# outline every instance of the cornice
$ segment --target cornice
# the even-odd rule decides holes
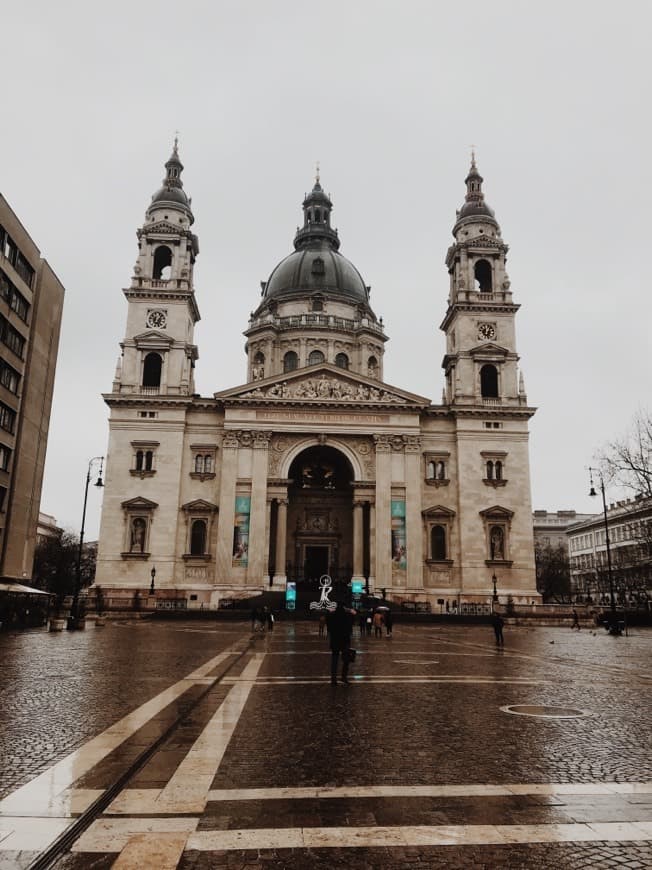
[[[450,304],[443,320],[439,328],[445,331],[455,315],[462,312],[467,313],[485,313],[490,314],[501,313],[514,314],[521,308],[520,304],[515,303],[495,302],[486,300],[476,302],[472,301],[456,301]]]

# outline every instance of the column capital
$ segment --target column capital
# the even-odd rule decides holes
[[[279,507],[282,506],[287,507],[289,504],[289,500],[286,498],[276,498],[276,501]]]
[[[239,445],[238,433],[234,431],[227,431],[224,435],[222,445],[223,449],[237,449]]]
[[[382,435],[374,434],[373,437],[377,453],[384,452],[391,452],[390,435]]]
[[[272,433],[267,431],[262,431],[258,430],[251,433],[253,437],[253,445],[254,449],[267,449],[269,445],[271,439]]]
[[[367,501],[366,499],[355,499],[354,497],[353,503],[353,507],[354,509],[359,508],[363,508]]]
[[[406,439],[405,448],[406,453],[419,453],[421,450],[421,437],[417,435],[405,435],[404,438]]]

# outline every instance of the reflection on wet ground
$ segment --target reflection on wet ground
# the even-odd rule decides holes
[[[328,641],[318,637],[315,623],[277,624],[273,634],[251,638],[246,624],[114,624],[59,643],[30,632],[14,645],[14,663],[2,664],[10,703],[3,710],[0,743],[21,734],[35,651],[44,656],[51,683],[44,695],[46,715],[21,773],[5,772],[6,783],[25,781],[0,801],[0,867],[27,865],[96,800],[103,802],[99,813],[58,867],[136,866],[169,867],[401,867],[610,866],[617,847],[620,867],[652,866],[652,772],[649,662],[652,632],[638,629],[629,639],[563,629],[507,628],[505,648],[494,648],[491,628],[435,625],[396,626],[392,638],[353,637],[358,653],[350,685],[330,686]],[[60,677],[63,660],[81,681]],[[121,776],[126,780],[116,795],[109,791]],[[53,715],[54,726],[46,742],[47,715]],[[73,739],[67,732],[74,719],[77,723]]]

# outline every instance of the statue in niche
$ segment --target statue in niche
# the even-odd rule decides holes
[[[143,518],[138,517],[133,520],[131,525],[130,548],[130,552],[135,553],[144,553],[146,522]]]
[[[490,534],[490,552],[492,560],[504,560],[504,532],[501,526],[492,526]]]

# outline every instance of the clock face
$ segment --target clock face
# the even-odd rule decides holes
[[[167,321],[166,312],[159,309],[148,311],[147,320],[147,326],[157,328],[165,328]]]
[[[481,323],[478,327],[478,339],[491,340],[495,339],[496,335],[495,325],[488,323]]]

